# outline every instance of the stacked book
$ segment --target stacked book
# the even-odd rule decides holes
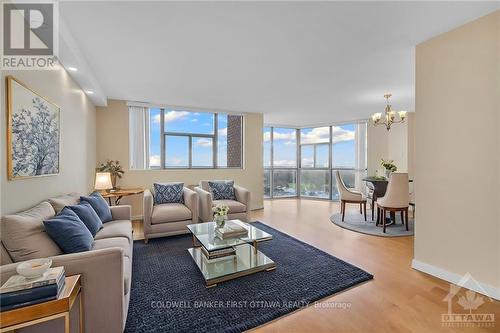
[[[208,262],[216,262],[220,261],[234,258],[236,254],[236,251],[234,247],[230,247],[222,249],[212,251],[208,251],[203,247],[201,247],[201,249],[206,258]]]
[[[18,308],[56,299],[60,294],[64,288],[65,282],[65,274],[64,267],[55,267],[49,269],[45,274],[37,278],[27,278],[20,275],[15,275],[9,278],[0,289],[0,308],[2,312]]]
[[[221,239],[224,239],[237,237],[244,236],[248,234],[248,230],[246,228],[239,224],[235,222],[231,221],[227,221],[224,227],[220,228],[216,228],[215,232],[217,236]]]

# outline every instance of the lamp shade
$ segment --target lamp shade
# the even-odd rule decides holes
[[[111,174],[108,172],[98,172],[96,173],[95,182],[95,189],[98,190],[105,190],[113,188],[112,182],[111,179]]]

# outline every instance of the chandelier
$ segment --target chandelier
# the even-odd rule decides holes
[[[389,100],[392,95],[393,94],[387,93],[383,95],[386,100],[386,105],[385,109],[384,114],[380,113],[376,113],[372,115],[372,120],[375,125],[384,125],[389,132],[392,124],[399,123],[404,123],[406,116],[407,111],[399,111],[397,112],[392,110],[392,107]],[[396,120],[396,112],[400,118]]]

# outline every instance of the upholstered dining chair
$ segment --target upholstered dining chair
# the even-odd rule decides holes
[[[367,220],[366,213],[366,203],[367,201],[360,192],[352,191],[347,188],[340,175],[340,171],[337,170],[335,174],[336,176],[337,186],[341,202],[341,206],[342,222],[344,221],[345,213],[345,209],[346,203],[354,203],[360,205],[360,214],[363,214],[363,208],[364,210],[364,217],[365,221]]]
[[[378,225],[382,222],[384,234],[386,231],[386,212],[401,212],[401,219],[404,225],[406,223],[406,230],[408,230],[408,218],[409,196],[409,184],[408,173],[391,173],[388,184],[386,194],[382,197],[377,199],[377,220],[376,224]]]

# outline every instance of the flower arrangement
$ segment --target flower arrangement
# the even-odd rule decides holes
[[[213,215],[214,221],[219,228],[224,226],[225,222],[227,219],[227,215],[229,211],[229,207],[227,205],[221,204],[216,205],[218,206],[213,207],[212,212],[213,210]]]
[[[100,172],[108,172],[111,174],[112,184],[114,189],[116,188],[116,184],[117,178],[122,178],[122,175],[125,173],[122,167],[119,162],[120,161],[107,160],[106,163],[101,163],[100,167],[98,168]]]
[[[381,166],[382,166],[389,172],[393,172],[397,171],[397,166],[395,165],[393,160],[387,160],[381,159]]]

